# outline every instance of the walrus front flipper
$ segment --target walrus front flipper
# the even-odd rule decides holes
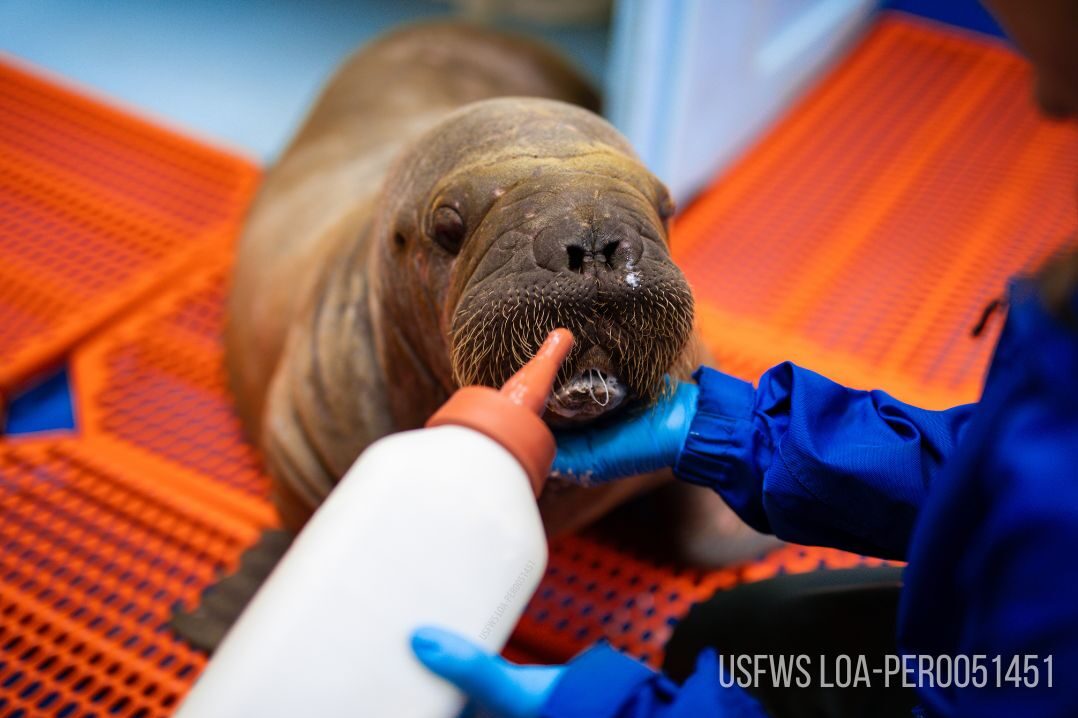
[[[204,589],[198,606],[193,611],[186,611],[180,607],[174,608],[170,624],[175,633],[195,648],[212,653],[292,543],[295,534],[280,529],[264,531],[256,544],[245,551],[241,558],[240,566],[236,571]]]

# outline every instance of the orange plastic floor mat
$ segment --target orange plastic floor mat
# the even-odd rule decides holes
[[[162,628],[175,601],[191,602],[218,571],[229,569],[242,547],[254,541],[259,529],[251,523],[238,520],[213,503],[186,494],[166,471],[147,471],[144,467],[120,466],[92,446],[75,440],[12,444],[0,449],[0,630],[0,713],[6,718],[40,716],[111,716],[137,718],[169,715],[206,660]]]
[[[210,260],[138,312],[76,350],[72,364],[72,382],[82,430],[89,440],[101,442],[101,450],[129,459],[165,461],[192,486],[198,486],[253,520],[268,523],[275,518],[267,500],[269,482],[261,472],[257,452],[245,442],[225,381],[222,340],[224,300],[230,259],[223,257]]]
[[[1001,294],[1008,276],[1036,265],[1074,231],[1078,139],[1071,127],[1039,119],[1030,99],[1031,75],[1026,63],[1001,45],[898,16],[880,21],[857,49],[726,176],[689,207],[675,224],[674,253],[694,287],[699,303],[699,325],[723,368],[751,380],[782,360],[792,360],[852,386],[886,389],[907,401],[938,409],[976,400],[995,333],[974,340],[970,334],[987,302]]]
[[[1074,224],[1072,168],[1078,145],[1063,129],[1036,121],[1027,104],[1029,76],[1020,61],[994,45],[905,20],[888,18],[759,146],[678,219],[674,247],[698,294],[701,328],[726,369],[753,379],[769,365],[788,357],[850,383],[886,387],[905,399],[935,406],[973,399],[993,337],[974,342],[966,337],[985,301],[999,292],[1007,275],[1039,260]],[[220,334],[228,257],[211,251],[164,292],[75,351],[72,376],[83,437],[0,446],[0,716],[167,716],[204,661],[172,638],[163,624],[174,601],[190,601],[273,519],[255,454],[242,442],[223,380]],[[560,661],[600,637],[656,663],[675,623],[693,603],[720,588],[785,572],[878,563],[837,551],[786,547],[752,564],[714,572],[684,570],[646,560],[613,540],[588,534],[554,542],[551,566],[513,641],[523,655]],[[109,214],[112,173],[90,180],[81,207],[88,213],[102,201],[101,227],[156,227],[151,209],[128,215]],[[204,201],[241,202],[236,186],[225,181],[204,190]],[[112,153],[147,144],[116,131],[106,137]],[[65,203],[33,204],[27,211],[64,217]],[[69,128],[91,146],[100,141],[85,128]],[[173,196],[163,182],[157,202]],[[135,121],[115,116],[116,128]],[[51,293],[59,279],[39,285]]]
[[[231,242],[259,175],[250,163],[135,118],[0,61],[0,395],[11,393],[36,373],[59,363],[74,343],[180,271],[206,246]]]

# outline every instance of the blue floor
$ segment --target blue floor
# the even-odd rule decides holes
[[[65,368],[45,379],[20,395],[8,406],[4,434],[13,435],[31,434],[41,432],[63,430],[73,430],[76,426],[71,397],[68,373]]]
[[[426,0],[277,0],[187,0],[183,2],[147,2],[143,0],[14,0],[0,3],[0,51],[56,74],[143,115],[266,163],[280,150],[332,69],[355,47],[393,25],[414,19],[447,15],[449,3]],[[21,395],[8,406],[4,434],[18,434],[75,428],[67,371],[60,371]],[[512,29],[531,32],[559,47],[599,84],[606,67],[607,29],[601,26],[556,30],[519,26]],[[973,0],[892,0],[882,5],[992,35],[1002,35],[992,18]]]

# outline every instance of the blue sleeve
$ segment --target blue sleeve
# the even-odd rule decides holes
[[[1078,573],[1075,569],[1074,547],[1078,544],[1078,409],[1078,372],[1078,342],[1072,339],[1069,354],[1054,353],[1044,341],[1021,342],[1008,348],[1029,363],[1041,363],[1045,370],[1031,381],[1021,376],[1005,376],[986,392],[980,419],[969,428],[964,439],[965,451],[951,463],[953,471],[934,488],[914,533],[899,620],[899,647],[913,654],[964,656],[981,656],[987,671],[984,688],[960,688],[922,683],[919,690],[926,716],[937,718],[1003,718],[1009,716],[1067,717],[1076,715],[1078,697]]]
[[[912,527],[932,478],[947,460],[975,407],[969,404],[944,411],[926,411],[898,401],[882,391],[854,391],[792,364],[783,363],[765,373],[755,391],[750,384],[705,367],[695,374],[700,390],[697,412],[674,470],[679,479],[713,488],[753,528],[796,543],[828,546],[890,558],[904,558]]]
[[[661,674],[603,644],[599,644],[571,661],[541,711],[542,718],[766,718],[766,714],[758,702],[733,682],[720,680],[720,665],[713,651],[705,651],[698,660],[695,672],[680,687]]]
[[[953,718],[1028,716],[1059,718],[1074,716],[1078,700],[1078,574],[1074,570],[1074,546],[1078,544],[1077,491],[1072,464],[1078,452],[1071,450],[1069,464],[1040,465],[1027,456],[1013,455],[1014,462],[996,475],[1001,479],[1029,485],[1031,470],[1044,469],[1044,477],[1037,481],[1050,491],[1038,497],[1001,490],[1015,499],[1007,505],[994,504],[983,526],[965,544],[970,554],[956,571],[959,579],[976,588],[965,595],[961,611],[953,614],[959,625],[959,638],[954,655],[989,656],[984,662],[990,675],[985,688],[957,690],[922,684],[920,693],[927,716]],[[926,587],[907,610],[930,611],[950,608],[932,600],[931,587]],[[1040,442],[1034,439],[1022,447],[1031,450]],[[997,665],[992,658],[1002,656]]]

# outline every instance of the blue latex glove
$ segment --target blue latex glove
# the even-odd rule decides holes
[[[559,448],[550,475],[584,485],[593,485],[674,466],[685,444],[692,421],[696,413],[699,390],[696,384],[682,381],[672,392],[666,393],[654,406],[621,422],[591,430],[556,432],[555,437]]]
[[[411,643],[413,651],[422,664],[433,672],[456,686],[471,699],[473,705],[486,711],[481,715],[499,718],[538,718],[557,681],[565,670],[565,666],[519,666],[491,654],[457,634],[435,627],[422,627],[413,633]]]

